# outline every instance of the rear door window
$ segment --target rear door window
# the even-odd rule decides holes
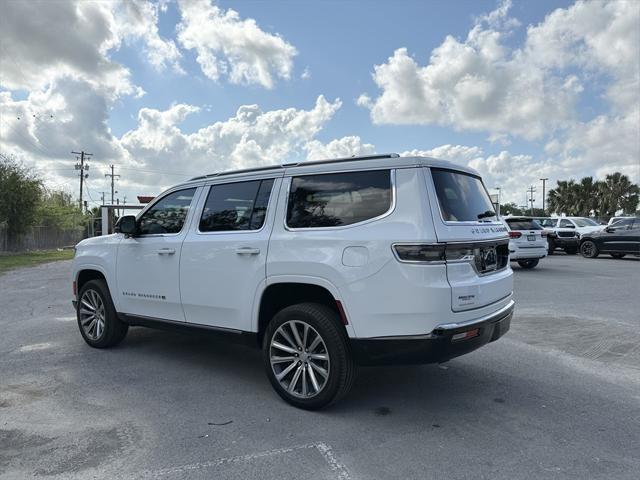
[[[274,179],[267,179],[215,185],[211,187],[200,219],[199,228],[200,232],[255,230],[262,228],[265,219],[267,207]]]
[[[532,219],[505,219],[511,230],[542,230],[542,227],[538,223],[538,222]]]
[[[350,225],[383,215],[391,208],[392,201],[391,170],[377,170],[375,171],[364,171],[300,176],[292,178],[288,202],[286,222],[288,227],[295,228],[320,228]]]
[[[480,178],[476,176],[462,172],[443,169],[431,168],[431,174],[433,179],[438,200],[443,219],[448,222],[477,221],[484,219],[489,219],[495,216],[494,208],[489,196]]]

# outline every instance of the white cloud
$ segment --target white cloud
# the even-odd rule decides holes
[[[292,159],[304,160],[304,154],[312,147],[317,147],[314,138],[342,105],[339,99],[329,103],[323,96],[319,96],[313,108],[309,110],[291,108],[264,112],[256,105],[246,105],[239,107],[235,115],[227,120],[215,122],[192,133],[183,133],[177,125],[189,114],[198,111],[197,107],[189,105],[174,105],[165,111],[142,109],[139,114],[137,128],[124,134],[120,142],[141,170],[147,168],[162,171],[188,172],[195,176],[218,171],[284,163]],[[157,192],[158,185],[169,185],[174,179],[160,175],[140,175],[139,182]]]
[[[160,37],[158,29],[158,17],[159,11],[167,8],[165,3],[152,3],[146,0],[127,0],[116,5],[118,36],[125,39],[141,39],[144,43],[144,50],[149,62],[157,69],[161,71],[168,66],[172,67],[176,72],[184,73],[179,63],[181,54],[173,40],[167,40]]]
[[[27,2],[4,2],[0,25],[0,84],[9,90],[23,89],[32,91],[46,88],[55,79],[64,76],[81,78],[110,95],[135,94],[137,89],[131,84],[129,71],[121,65],[110,60],[107,56],[108,51],[119,44],[114,17],[107,4],[99,2],[63,2],[29,1]]]
[[[339,139],[335,139],[325,144],[317,140],[312,140],[306,144],[305,148],[307,151],[307,159],[312,160],[338,158],[342,158],[361,155],[368,155],[374,153],[375,149],[374,145],[362,142],[360,136],[346,136]]]
[[[510,48],[505,40],[519,23],[506,15],[511,2],[504,2],[497,10],[479,18],[463,41],[447,36],[440,46],[432,51],[428,64],[422,66],[401,47],[383,64],[375,66],[373,78],[382,93],[372,101],[364,94],[357,103],[369,109],[374,123],[417,124],[437,124],[462,129],[485,131],[497,138],[506,134],[518,136],[532,140],[569,127],[575,122],[575,103],[583,89],[582,80],[597,75],[605,81],[611,81],[606,96],[618,109],[626,110],[630,104],[637,104],[640,64],[640,10],[635,2],[578,2],[571,7],[554,11],[540,25],[528,27],[526,38],[521,48]],[[572,73],[577,67],[579,74]]]
[[[279,36],[264,32],[253,19],[241,19],[239,14],[232,9],[224,10],[214,5],[208,0],[179,0],[182,20],[178,27],[178,39],[183,48],[196,50],[196,59],[206,76],[215,81],[224,76],[228,76],[230,82],[237,84],[255,84],[270,88],[274,86],[274,77],[289,79],[293,68],[293,57],[298,53],[294,47]]]

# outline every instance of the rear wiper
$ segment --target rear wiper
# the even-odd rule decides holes
[[[494,213],[496,212],[487,210],[487,211],[484,212],[477,215],[477,218],[480,219],[488,217],[493,217],[497,215]]]

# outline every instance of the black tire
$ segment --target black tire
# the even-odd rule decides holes
[[[578,253],[578,247],[566,247],[564,250],[566,254],[570,255],[574,255]]]
[[[539,259],[529,259],[527,260],[518,260],[518,263],[522,269],[531,269],[535,268],[538,264],[539,263]]]
[[[584,240],[580,245],[580,252],[584,258],[595,258],[599,255],[599,251],[596,244],[590,240]]]
[[[263,340],[263,361],[267,375],[274,389],[285,401],[296,407],[309,410],[317,410],[337,401],[346,395],[351,388],[355,377],[356,369],[351,353],[348,338],[337,313],[324,305],[312,303],[302,303],[287,307],[277,313],[267,326]],[[272,367],[271,358],[281,350],[271,345],[275,335],[277,340],[283,338],[279,332],[281,325],[295,342],[290,325],[293,320],[298,328],[304,328],[305,323],[318,334],[326,348],[328,356],[327,367],[328,375],[317,393],[304,397],[302,392],[296,392],[296,388],[300,383],[300,391],[306,378],[316,377],[320,378],[319,374],[305,373],[307,369],[315,371],[311,366],[311,359],[307,367],[306,359],[295,360],[284,367]],[[300,370],[305,377],[296,379],[292,394],[276,377],[275,368],[281,368],[279,374],[294,364],[290,379],[286,374],[281,380],[289,383],[289,389],[295,377],[296,371]],[[294,351],[288,354],[299,357]]]
[[[548,255],[552,255],[554,252],[556,247],[554,242],[553,239],[549,238],[548,239]]]
[[[83,338],[88,345],[95,348],[108,348],[116,345],[124,339],[128,331],[128,325],[121,321],[118,317],[108,288],[104,280],[91,280],[83,285],[78,296],[78,302],[76,310],[78,327]],[[83,315],[89,315],[84,313],[87,309],[83,301],[87,294],[87,299],[94,295],[98,297],[102,303],[103,307],[104,326],[98,335],[92,336],[83,326],[83,320],[87,323]]]
[[[620,259],[624,257],[625,257],[626,254],[624,253],[610,253],[610,256],[616,259]]]

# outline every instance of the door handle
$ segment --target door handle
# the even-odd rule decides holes
[[[260,249],[258,248],[246,247],[236,248],[236,254],[243,255],[257,255],[260,253]]]
[[[156,251],[160,255],[172,255],[176,253],[175,249],[171,248],[162,248]]]

